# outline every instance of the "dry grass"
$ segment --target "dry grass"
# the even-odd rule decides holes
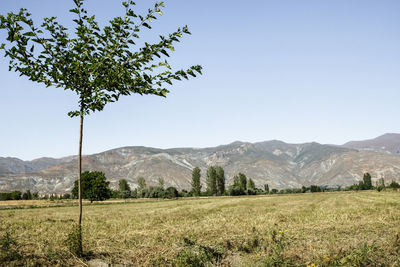
[[[0,237],[3,243],[7,232],[16,241],[0,258],[8,265],[83,265],[91,259],[100,259],[106,263],[145,266],[198,265],[239,266],[304,266],[314,264],[318,266],[400,266],[400,194],[395,192],[374,192],[347,192],[241,197],[196,198],[173,200],[136,201],[124,203],[111,203],[104,205],[86,205],[84,209],[83,232],[85,256],[82,260],[72,257],[66,246],[65,241],[77,216],[77,208],[72,206],[39,208],[31,209],[0,210]]]

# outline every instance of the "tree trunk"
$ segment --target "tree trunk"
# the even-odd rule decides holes
[[[80,135],[79,142],[78,163],[78,189],[79,209],[78,227],[79,235],[79,241],[78,239],[79,245],[79,251],[81,255],[82,253],[82,236],[81,231],[82,211],[82,189],[81,182],[82,162],[82,149],[83,129],[83,121],[84,117],[81,113],[80,120]]]

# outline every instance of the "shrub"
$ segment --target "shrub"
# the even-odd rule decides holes
[[[165,193],[165,197],[168,198],[177,198],[179,195],[178,190],[174,187],[169,187],[164,191],[166,191]]]

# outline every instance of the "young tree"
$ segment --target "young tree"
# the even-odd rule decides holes
[[[217,195],[224,195],[225,191],[225,177],[223,168],[220,166],[216,166],[215,169],[216,179]]]
[[[174,44],[185,34],[190,34],[187,25],[166,37],[160,36],[160,42],[153,44],[145,42],[144,47],[134,50],[135,42],[139,37],[139,32],[144,28],[151,29],[150,23],[162,14],[163,2],[155,3],[154,8],[149,10],[145,16],[139,16],[131,8],[136,4],[131,0],[122,3],[125,8],[125,14],[111,20],[108,25],[101,29],[94,16],[90,16],[83,7],[84,0],[73,0],[75,7],[69,11],[76,17],[73,21],[75,25],[74,31],[70,31],[56,21],[56,17],[46,18],[40,27],[35,26],[30,14],[26,9],[22,9],[17,13],[9,13],[4,16],[0,14],[0,28],[8,32],[7,40],[9,44],[1,44],[0,49],[5,50],[5,57],[10,58],[9,69],[19,72],[21,76],[27,76],[30,80],[50,86],[58,87],[75,92],[79,100],[77,109],[68,113],[69,117],[80,117],[78,160],[78,187],[79,208],[78,227],[81,228],[82,210],[82,193],[81,184],[83,127],[84,117],[93,112],[103,110],[106,104],[110,102],[116,102],[122,96],[132,94],[166,96],[169,92],[165,85],[171,85],[174,80],[186,79],[190,76],[196,77],[195,71],[201,74],[201,66],[197,65],[185,70],[172,71],[171,67],[166,60],[161,60],[162,56],[169,57],[168,51],[174,51]]]
[[[207,192],[211,195],[216,195],[217,193],[216,173],[216,170],[214,166],[210,166],[207,171]]]
[[[130,196],[131,190],[129,185],[126,179],[123,179],[119,180],[119,193],[120,197],[125,198],[131,197]]]
[[[192,183],[191,183],[193,195],[196,196],[200,196],[201,192],[201,187],[202,187],[200,179],[201,177],[201,171],[199,167],[195,167],[192,172]]]
[[[96,201],[102,201],[111,198],[111,190],[109,187],[109,183],[106,178],[104,172],[94,171],[90,172],[86,171],[82,173],[81,179],[81,191],[83,199],[89,199],[91,202]],[[78,180],[76,180],[71,194],[75,197],[79,197],[79,184]]]

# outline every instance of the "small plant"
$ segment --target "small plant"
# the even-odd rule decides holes
[[[5,232],[4,236],[0,237],[0,262],[4,262],[17,260],[22,258],[18,251],[18,244],[16,241],[9,232]]]
[[[260,248],[263,242],[264,241],[260,239],[260,234],[254,226],[252,229],[252,231],[248,238],[247,238],[238,246],[238,250],[247,253],[251,253],[255,251]]]
[[[284,256],[284,252],[286,248],[289,244],[289,240],[287,234],[289,230],[277,230],[275,226],[269,230],[268,234],[268,238],[269,244],[267,248],[267,256],[264,262],[266,266],[291,266],[291,261]]]
[[[68,235],[68,237],[66,241],[67,246],[70,252],[74,255],[78,257],[81,257],[82,255],[82,230],[80,225],[73,225],[71,232]]]
[[[196,242],[188,238],[184,238],[184,248],[178,254],[175,260],[175,266],[207,266],[210,264],[214,264],[218,265],[218,264],[222,259],[224,254],[218,249],[207,246],[201,245],[197,245]]]

